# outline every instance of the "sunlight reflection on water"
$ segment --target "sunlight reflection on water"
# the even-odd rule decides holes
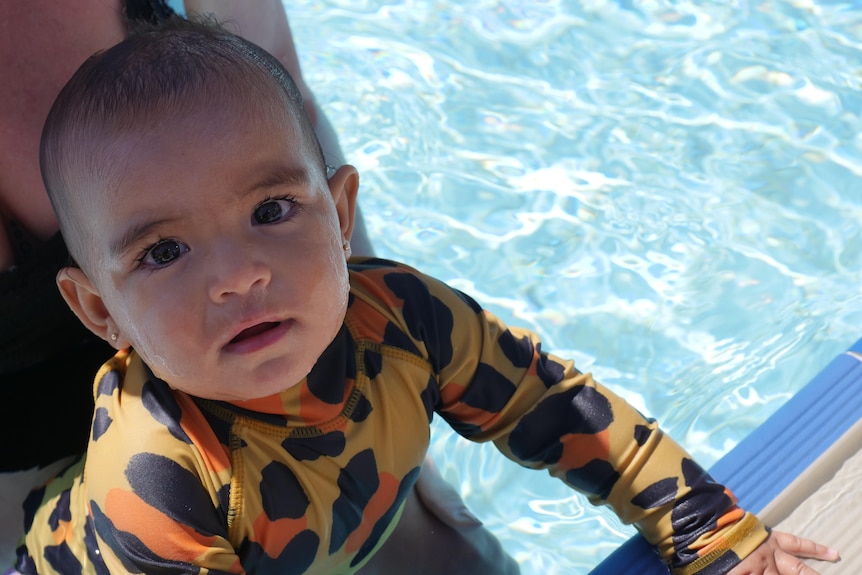
[[[338,131],[345,153],[362,174],[361,204],[378,254],[412,264],[468,292],[505,319],[541,332],[549,349],[570,357],[652,416],[708,466],[774,411],[825,364],[859,338],[862,192],[857,180],[862,170],[862,64],[862,13],[845,3],[814,0],[710,3],[601,1],[445,2],[299,1],[287,6],[309,84]],[[475,447],[438,424],[432,453],[448,479],[460,488],[471,506],[522,563],[524,574],[584,573],[632,533],[605,510],[596,510],[553,479],[509,465],[490,445]]]

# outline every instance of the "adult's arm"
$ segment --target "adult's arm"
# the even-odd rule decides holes
[[[313,97],[303,78],[293,38],[283,5],[280,0],[257,0],[253,3],[239,2],[235,0],[185,0],[184,4],[187,14],[211,14],[231,31],[255,43],[277,58],[286,68],[297,84],[305,101],[310,104]]]

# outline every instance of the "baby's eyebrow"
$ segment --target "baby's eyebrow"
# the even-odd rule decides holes
[[[295,187],[304,187],[308,185],[310,181],[308,170],[304,167],[295,167],[279,166],[274,168],[261,170],[262,177],[254,181],[254,185],[249,188],[250,191],[282,186]]]
[[[154,230],[174,220],[172,219],[161,219],[157,220],[143,221],[136,224],[127,229],[121,236],[110,243],[109,248],[111,256],[116,257],[122,256],[130,247],[149,234]]]
[[[260,170],[261,177],[254,180],[252,185],[243,193],[251,193],[256,191],[285,186],[293,188],[306,187],[310,184],[310,178],[308,170],[304,167],[277,166],[277,167]],[[110,254],[115,258],[121,256],[133,245],[156,229],[166,224],[177,221],[173,218],[163,218],[156,220],[142,221],[131,226],[118,238],[109,244]]]

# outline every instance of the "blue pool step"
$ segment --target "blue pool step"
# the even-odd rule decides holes
[[[720,482],[728,486],[738,496],[741,506],[756,513],[760,512],[827,449],[837,441],[858,421],[862,420],[862,338],[836,358],[767,420],[750,434],[711,468],[710,473]],[[622,545],[589,575],[667,575],[668,571],[646,540],[637,535]]]

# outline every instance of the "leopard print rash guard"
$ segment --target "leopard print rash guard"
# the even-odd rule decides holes
[[[352,260],[350,268],[351,294],[344,326],[305,381],[275,396],[235,403],[201,400],[173,390],[153,375],[133,351],[120,352],[100,370],[94,386],[96,409],[86,463],[77,465],[28,499],[28,532],[19,552],[19,570],[26,574],[117,573],[227,574],[346,574],[355,572],[379,547],[397,522],[406,496],[415,481],[429,445],[431,416],[436,412],[459,433],[472,441],[492,441],[509,458],[529,468],[546,469],[597,504],[610,504],[623,521],[635,523],[677,574],[722,574],[763,541],[768,533],[756,518],[738,507],[732,493],[714,481],[651,421],[568,362],[546,353],[534,333],[507,327],[465,295],[407,267],[382,260]]]

